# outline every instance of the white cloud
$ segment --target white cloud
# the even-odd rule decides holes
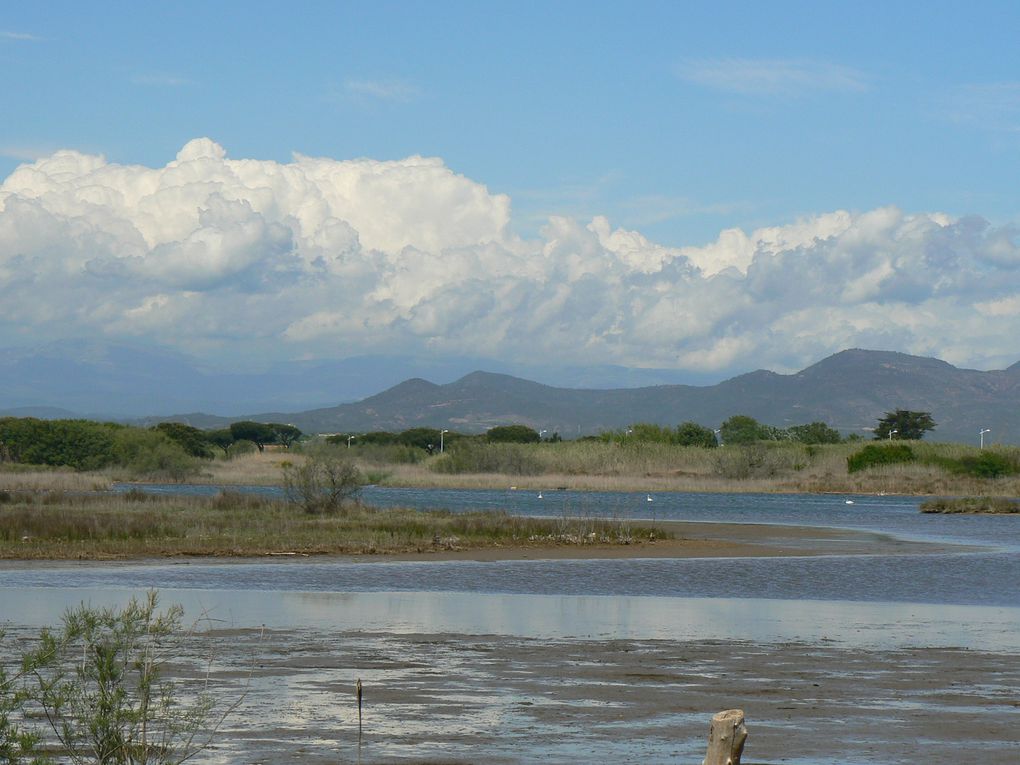
[[[63,150],[18,168],[0,186],[0,345],[89,334],[148,339],[225,362],[259,353],[278,359],[409,352],[481,356],[520,361],[694,368],[727,372],[762,366],[791,370],[847,347],[874,347],[943,355],[973,366],[1016,355],[1014,338],[1020,334],[1020,247],[1016,229],[936,213],[908,214],[892,206],[859,213],[836,211],[749,232],[732,228],[704,247],[666,247],[600,217],[588,221],[552,217],[534,240],[512,234],[510,199],[452,171],[440,159],[413,157],[397,161],[340,160],[296,156],[290,163],[231,159],[214,141],[197,138],[161,168],[111,164],[102,157]]]
[[[0,39],[5,39],[14,41],[35,42],[42,42],[45,38],[30,33],[0,30]]]
[[[417,87],[405,81],[397,79],[347,79],[344,83],[344,90],[348,93],[353,95],[382,101],[409,102],[419,97],[421,93]]]
[[[863,92],[869,88],[868,80],[864,73],[856,69],[824,61],[727,58],[692,60],[682,63],[675,71],[681,79],[714,89],[749,95],[798,96],[821,91]]]

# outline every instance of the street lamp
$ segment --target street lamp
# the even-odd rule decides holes
[[[441,445],[440,450],[442,454],[444,451],[444,435],[450,431],[448,429],[444,429],[442,430],[441,431]]]
[[[548,432],[546,429],[543,429],[539,431],[540,442],[541,441],[544,434]]]
[[[983,450],[984,434],[991,432],[991,429],[984,428],[979,431],[980,445],[980,449],[981,447]]]
[[[714,429],[713,433],[718,436],[719,445],[722,446],[723,444],[723,440],[721,434],[721,429]]]
[[[889,441],[893,440],[893,436],[899,432],[898,430],[894,429],[893,429],[889,431]]]
[[[347,438],[347,448],[350,449],[352,440],[353,440],[358,436],[354,435],[349,435]]]

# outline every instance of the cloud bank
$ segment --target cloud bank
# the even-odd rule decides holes
[[[413,156],[399,161],[341,160],[297,156],[289,163],[228,158],[223,148],[205,138],[191,141],[163,168],[112,164],[101,157],[64,150],[17,168],[0,187],[0,344],[17,345],[88,335],[155,342],[225,363],[386,353],[469,355],[532,363],[614,364],[727,372],[759,367],[790,371],[846,347],[895,349],[985,368],[1015,361],[1020,327],[1020,248],[1017,229],[934,213],[909,214],[892,207],[859,213],[831,212],[756,231],[728,230],[706,246],[665,247],[599,217],[589,221],[552,217],[535,240],[511,234],[511,199],[452,171],[439,159]]]

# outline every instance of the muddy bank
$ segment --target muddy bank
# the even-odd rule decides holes
[[[702,759],[709,718],[715,711],[736,706],[746,710],[750,733],[744,759],[748,763],[900,763],[1013,765],[1020,756],[1015,724],[1020,705],[1014,691],[1020,684],[1020,663],[1015,656],[954,649],[851,650],[834,645],[719,642],[546,640],[448,634],[332,633],[308,630],[214,630],[197,637],[178,671],[202,675],[208,669],[211,686],[228,699],[249,685],[246,697],[199,762],[214,763],[584,763],[697,763]],[[360,749],[354,686],[359,677],[364,683],[364,721]]]

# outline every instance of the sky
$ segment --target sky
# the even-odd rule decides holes
[[[829,3],[515,2],[144,3],[7,3],[0,10],[0,251],[0,347],[28,347],[82,337],[163,347],[228,366],[373,354],[497,359],[506,364],[603,364],[680,370],[717,379],[761,367],[788,373],[849,347],[902,351],[981,369],[1002,368],[1019,360],[1020,314],[1020,45],[1020,7],[1013,3]]]

